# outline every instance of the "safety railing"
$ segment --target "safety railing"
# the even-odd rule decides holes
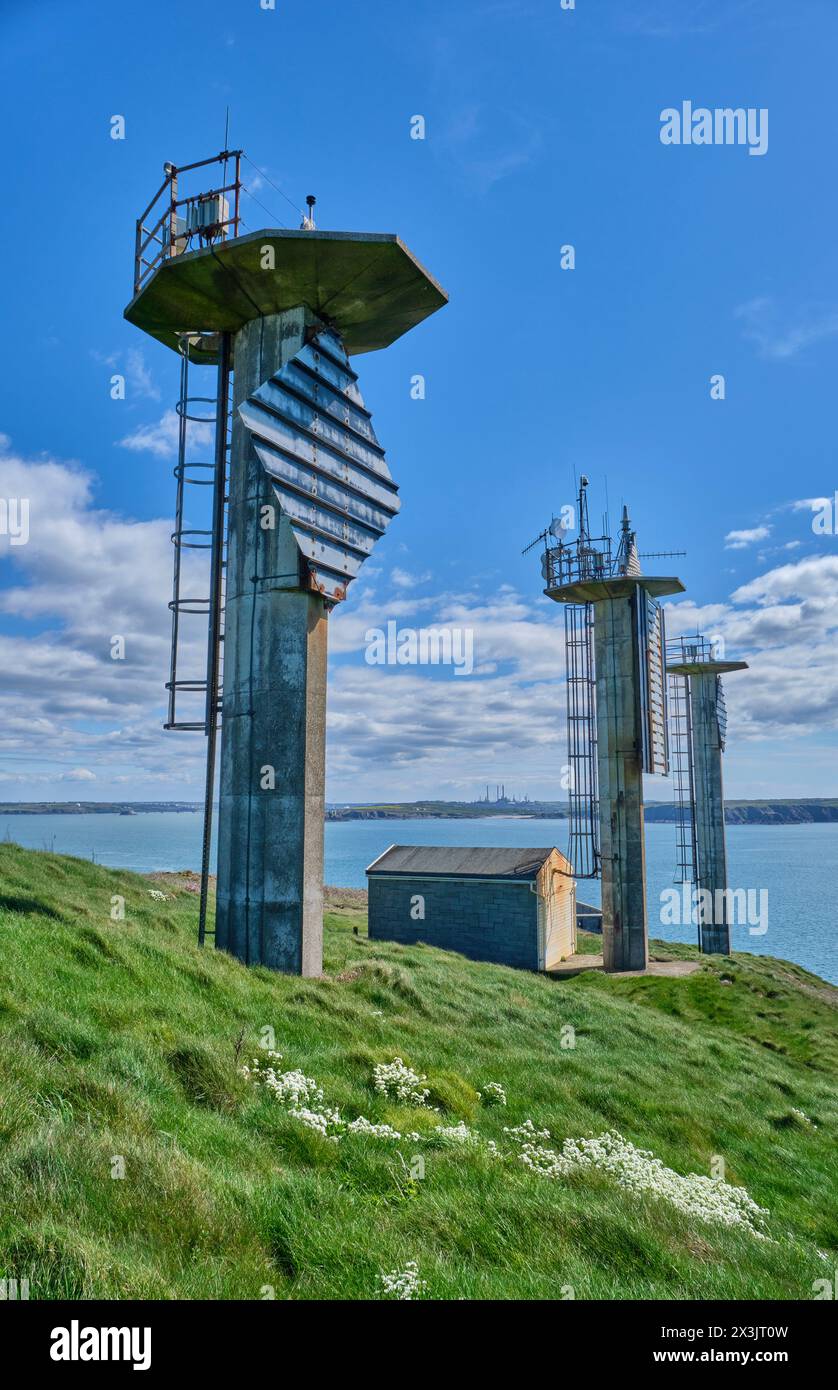
[[[205,245],[239,235],[242,150],[225,150],[216,156],[184,166],[164,165],[165,180],[136,222],[134,267],[134,291],[135,297],[165,261],[196,245]],[[210,188],[184,195],[180,181],[183,175],[217,164],[221,170],[220,183]],[[232,163],[232,179],[229,172]]]

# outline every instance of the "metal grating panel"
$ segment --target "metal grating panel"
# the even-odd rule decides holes
[[[280,372],[263,384],[238,409],[253,437],[257,455],[272,480],[279,504],[291,523],[299,548],[307,563],[313,584],[332,602],[345,598],[347,587],[400,507],[398,496],[342,342],[335,331],[322,330]]]
[[[650,774],[667,775],[669,770],[669,754],[667,723],[666,650],[664,615],[660,604],[643,590],[637,589],[638,648],[641,704],[640,715],[643,771]]]
[[[717,676],[716,685],[716,714],[720,748],[724,752],[726,744],[727,724],[727,708],[721,676]]]

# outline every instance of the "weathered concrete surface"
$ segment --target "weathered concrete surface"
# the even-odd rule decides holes
[[[645,844],[643,808],[643,783],[638,737],[640,718],[633,601],[636,583],[618,597],[602,597],[595,608],[594,631],[597,698],[597,745],[600,815],[603,947],[604,968],[608,971],[645,970],[648,958]]]
[[[695,817],[699,886],[711,893],[713,919],[701,923],[701,948],[706,953],[730,954],[730,924],[727,898],[721,896],[727,885],[726,838],[722,762],[723,752],[718,722],[717,693],[717,678],[724,674],[749,669],[744,661],[678,661],[669,665],[668,672],[689,677],[693,748],[695,768]]]
[[[717,713],[717,673],[714,668],[690,675],[690,692],[695,770],[695,821],[700,887],[711,894],[712,910],[706,914],[710,919],[701,923],[701,948],[704,953],[730,954],[730,926],[728,900],[721,892],[727,888],[727,870],[722,761],[722,752]]]
[[[612,972],[646,969],[648,955],[642,753],[640,738],[641,698],[634,605],[644,592],[656,597],[683,591],[683,584],[676,577],[619,575],[601,579],[583,579],[544,590],[547,595],[561,603],[593,603],[596,682],[598,780],[602,897],[602,923],[604,970]]]
[[[125,318],[169,347],[177,349],[177,335],[188,327],[235,333],[257,313],[276,316],[304,304],[336,326],[350,355],[384,348],[448,302],[447,294],[395,234],[304,231],[268,229],[167,259],[126,309]],[[213,360],[196,353],[195,361]],[[274,270],[265,268],[273,254]]]
[[[246,962],[304,975],[320,975],[322,966],[323,853],[327,618],[323,598],[310,590],[292,528],[279,511],[271,483],[257,457],[236,407],[251,391],[298,352],[313,316],[302,306],[288,313],[251,321],[237,334],[231,459],[225,625],[216,944]],[[275,519],[273,529],[262,524],[265,517]]]

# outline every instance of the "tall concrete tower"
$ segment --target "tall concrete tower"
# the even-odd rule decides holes
[[[395,235],[316,231],[311,200],[302,228],[240,234],[240,151],[225,151],[215,159],[179,169],[167,164],[163,188],[137,223],[135,294],[124,316],[193,363],[218,364],[211,584],[205,720],[183,725],[170,713],[169,727],[203,728],[209,737],[202,910],[206,902],[216,723],[222,713],[215,943],[248,963],[306,975],[319,975],[322,964],[324,764],[328,616],[399,508],[397,494],[349,358],[387,346],[447,302],[446,294]],[[178,615],[190,611],[177,589],[183,528],[178,508],[171,699],[197,685],[176,675]],[[183,196],[183,174],[215,163],[224,170],[220,187]],[[179,414],[193,420],[184,386]],[[232,371],[231,429],[227,438],[230,375]],[[180,490],[190,467],[180,458]]]
[[[602,877],[603,964],[606,971],[644,970],[648,962],[643,775],[668,773],[664,619],[658,598],[684,590],[679,578],[643,575],[634,532],[625,508],[616,554],[609,536],[592,537],[588,520],[587,479],[582,478],[577,507],[577,540],[566,542],[564,527],[555,521],[543,535],[545,594],[565,606],[567,620],[568,739],[571,786],[571,860],[581,876]],[[579,864],[587,856],[591,868]]]
[[[682,878],[692,878],[699,890],[698,912],[701,950],[706,953],[730,954],[730,904],[727,892],[728,885],[722,759],[726,737],[726,713],[721,676],[731,672],[748,669],[746,662],[718,660],[708,639],[682,637],[668,644],[667,670],[673,685],[673,708],[676,725],[675,741],[679,759],[683,761],[683,773],[676,783],[682,792],[688,787],[691,805],[680,821],[691,837],[682,836]]]

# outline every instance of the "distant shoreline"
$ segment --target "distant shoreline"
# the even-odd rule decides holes
[[[369,803],[326,806],[325,820],[330,823],[363,820],[436,820],[505,819],[524,820],[567,819],[567,804],[563,802],[477,802],[469,803],[428,801],[408,803]],[[726,803],[725,818],[728,825],[781,825],[838,823],[838,798],[779,799],[731,800]],[[91,815],[194,814],[203,812],[203,803],[177,802],[0,802],[0,818],[21,815]],[[675,805],[667,801],[653,801],[646,804],[646,820],[650,823],[676,823]]]

